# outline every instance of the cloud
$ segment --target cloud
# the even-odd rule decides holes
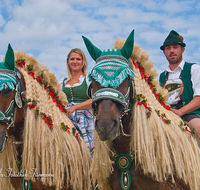
[[[200,17],[199,8],[200,10],[200,3],[196,0],[187,1],[173,0],[163,1],[165,0],[147,0],[143,1],[133,0],[108,0],[55,0],[2,0],[0,6],[0,37],[1,41],[0,52],[0,59],[4,54],[9,42],[15,50],[24,51],[37,59],[47,65],[51,72],[54,72],[58,79],[67,75],[66,70],[66,57],[70,49],[77,47],[82,49],[86,54],[88,61],[88,70],[91,70],[95,63],[88,53],[81,36],[83,35],[90,39],[95,46],[102,50],[113,47],[114,41],[117,39],[127,38],[131,31],[135,28],[135,42],[140,46],[147,51],[156,68],[160,71],[166,67],[167,62],[161,50],[159,49],[170,30],[175,29],[183,36],[187,45],[187,51],[184,53],[186,58],[200,63],[199,51]]]
[[[177,14],[182,12],[189,11],[193,9],[192,7],[194,2],[195,2],[194,0],[188,1],[169,0],[165,2],[163,8],[163,10],[167,11],[168,13],[172,13]]]
[[[0,27],[1,27],[5,24],[5,20],[4,20],[2,15],[0,15]]]

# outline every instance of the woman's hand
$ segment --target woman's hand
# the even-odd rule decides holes
[[[74,111],[79,110],[83,110],[90,109],[91,101],[91,99],[89,99],[81,103],[79,103],[73,106],[68,108],[67,110],[67,114],[69,118],[70,116]]]
[[[76,111],[76,107],[74,106],[71,107],[67,109],[67,114],[69,118],[71,114],[75,111]]]

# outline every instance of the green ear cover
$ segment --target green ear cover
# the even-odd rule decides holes
[[[15,66],[14,53],[12,48],[10,44],[9,43],[5,58],[5,67],[10,70],[14,70],[13,71],[15,70]]]
[[[132,53],[134,45],[134,30],[132,30],[132,31],[129,35],[126,41],[121,49],[121,52],[124,57],[128,60],[130,57]]]
[[[92,44],[90,40],[83,36],[82,37],[84,41],[88,51],[94,61],[98,60],[96,59],[99,58],[102,52],[102,51]]]

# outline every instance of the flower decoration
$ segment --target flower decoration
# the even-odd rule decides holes
[[[165,114],[160,114],[160,110],[155,110],[155,111],[160,118],[167,124],[170,124],[171,122],[171,120],[167,119]]]
[[[64,131],[68,131],[68,133],[70,133],[70,129],[66,124],[65,126],[64,122],[61,123],[61,127]]]
[[[138,99],[137,105],[142,105],[148,110],[147,115],[148,119],[150,117],[151,113],[151,108],[147,106],[147,100],[145,96],[141,94],[137,94],[136,97],[137,101]]]
[[[149,86],[156,98],[165,109],[170,110],[170,107],[165,104],[164,101],[165,100],[163,96],[159,93],[155,92],[158,90],[154,87],[156,86],[152,84],[153,78],[153,76],[149,76],[145,74],[145,69],[143,68],[141,63],[135,62],[135,61],[132,56],[132,60],[133,64],[137,67],[135,68],[138,68],[141,74],[142,79],[145,79],[148,83]]]
[[[34,66],[32,65],[27,65],[26,70],[27,68],[27,73],[33,77],[38,83],[44,86],[44,89],[48,91],[49,97],[50,98],[52,98],[53,102],[55,102],[57,106],[61,112],[67,113],[67,111],[62,103],[63,102],[59,99],[58,92],[55,92],[55,89],[46,81],[44,81],[44,78],[43,73],[39,76],[35,77],[34,68]],[[53,121],[51,116],[49,114],[48,116],[44,113],[40,112],[39,107],[35,107],[37,106],[37,102],[35,100],[27,99],[26,98],[26,103],[27,103],[29,108],[31,109],[35,109],[35,117],[37,117],[40,115],[44,121],[48,126],[51,129],[53,129]],[[70,127],[69,127],[62,122],[61,124],[61,128],[65,131],[68,131],[69,134],[71,130],[75,132],[72,134],[77,138],[77,140],[81,143],[80,134],[78,131],[74,130],[74,128],[70,129]],[[25,70],[25,59],[20,59],[15,61],[17,65],[21,66],[19,67],[24,67]]]
[[[31,104],[28,104],[29,108],[32,109],[36,107],[37,103],[37,101],[36,100],[32,100]]]
[[[19,59],[14,62],[21,67],[25,67],[25,59]]]

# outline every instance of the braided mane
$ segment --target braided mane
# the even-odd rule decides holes
[[[33,168],[37,169],[37,174],[52,174],[54,177],[40,177],[44,185],[56,186],[56,189],[61,189],[64,183],[68,186],[70,185],[73,189],[89,189],[90,185],[89,171],[90,161],[90,154],[83,140],[79,136],[78,132],[75,132],[73,123],[71,121],[64,112],[65,110],[64,105],[68,103],[66,96],[61,90],[61,88],[54,74],[49,72],[48,68],[34,58],[28,55],[24,52],[15,51],[16,67],[19,69],[25,80],[26,94],[26,99],[28,100],[27,107],[24,114],[25,122],[23,136],[24,141],[22,157],[22,171],[31,172]],[[17,174],[19,171],[16,164],[17,155],[15,145],[7,144],[5,150],[0,156],[1,163],[0,164],[0,169],[5,170],[8,168],[12,168]],[[7,189],[13,189],[8,186],[8,181],[1,187]],[[35,181],[36,177],[29,177],[33,175],[29,175],[25,178]]]
[[[183,125],[182,119],[172,112],[168,110],[168,106],[165,105],[165,101],[160,99],[159,94],[166,99],[168,98],[168,92],[159,85],[158,81],[153,80],[149,81],[150,76],[157,77],[157,72],[152,61],[150,61],[147,52],[141,48],[135,43],[133,51],[130,61],[133,63],[133,71],[136,75],[133,77],[136,97],[139,97],[132,109],[132,128],[130,146],[131,151],[134,151],[136,156],[135,163],[141,166],[143,173],[154,180],[162,182],[167,180],[170,177],[174,183],[174,177],[182,179],[185,183],[189,185],[192,190],[196,190],[200,189],[200,151],[196,139],[191,136],[191,132],[188,127]],[[94,180],[98,180],[99,187],[106,190],[111,189],[107,180],[113,170],[110,155],[111,142],[106,142],[100,140],[96,131],[95,132],[95,150],[91,170]],[[114,48],[122,48],[126,39],[121,40],[117,39],[114,44]],[[140,104],[141,99],[146,100],[146,104]]]

